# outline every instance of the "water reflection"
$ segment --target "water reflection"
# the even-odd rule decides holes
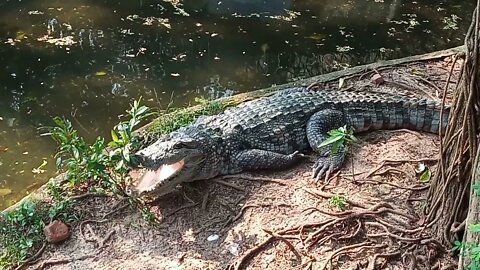
[[[216,1],[208,0],[163,1],[151,0],[134,1],[52,0],[39,1],[0,1],[0,60],[2,64],[0,92],[0,189],[11,189],[12,193],[0,196],[0,208],[6,206],[55,174],[52,157],[55,146],[49,138],[40,137],[39,127],[52,124],[51,117],[60,115],[69,118],[80,132],[90,140],[99,135],[108,136],[110,128],[118,122],[117,115],[123,113],[132,99],[143,96],[149,105],[164,108],[171,104],[181,106],[192,102],[195,96],[215,98],[341,69],[350,66],[446,48],[461,44],[473,7],[472,1],[442,2],[427,0],[408,2],[397,0],[372,1],[326,0],[277,1],[231,0]],[[445,29],[445,18],[460,17],[455,23],[459,30]],[[31,171],[40,165],[45,157],[48,162],[45,173],[36,174]]]

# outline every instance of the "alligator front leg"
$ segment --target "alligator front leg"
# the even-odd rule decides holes
[[[293,165],[303,157],[303,155],[297,151],[291,154],[287,155],[282,154],[270,151],[263,150],[259,149],[250,149],[248,150],[244,150],[235,155],[234,156],[229,167],[229,173],[231,174],[238,173],[242,171],[253,171],[265,169],[283,169],[289,167]]]
[[[328,136],[327,132],[331,130],[345,125],[346,121],[342,112],[337,110],[326,109],[318,112],[312,115],[307,124],[306,133],[308,141],[312,149],[317,152],[320,156],[313,166],[312,173],[312,177],[318,180],[328,176],[334,171],[338,170],[342,165],[345,159],[345,150],[343,146],[338,147],[335,154],[332,151],[332,145],[328,145],[320,147],[320,145]]]

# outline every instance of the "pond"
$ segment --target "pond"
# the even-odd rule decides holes
[[[41,185],[57,173],[54,164],[55,143],[48,137],[40,135],[46,131],[44,127],[53,125],[52,117],[61,116],[70,119],[81,134],[90,140],[99,135],[106,137],[130,102],[142,96],[148,106],[163,109],[172,106],[184,106],[194,102],[194,97],[214,98],[252,90],[341,69],[351,66],[438,50],[461,45],[474,8],[474,1],[330,0],[221,0],[140,0],[136,1],[80,0],[5,0],[0,3],[0,124],[0,209],[5,208]]]

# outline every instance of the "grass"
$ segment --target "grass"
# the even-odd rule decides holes
[[[167,134],[180,128],[188,125],[192,123],[199,117],[203,115],[213,115],[218,114],[224,111],[229,105],[226,104],[219,101],[209,101],[204,99],[196,98],[195,101],[199,103],[199,109],[185,108],[176,108],[168,110],[159,117],[153,121],[147,130],[147,137],[157,138],[162,135]]]

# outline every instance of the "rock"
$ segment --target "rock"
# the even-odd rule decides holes
[[[219,235],[215,234],[211,234],[213,235],[208,236],[207,241],[212,242],[210,241],[215,241],[219,239]]]
[[[65,240],[70,237],[70,232],[68,227],[63,222],[56,220],[54,220],[44,227],[44,235],[46,236],[47,242],[52,243],[58,243]]]
[[[383,84],[384,82],[384,81],[383,77],[379,74],[375,74],[371,77],[371,81],[377,85]]]

